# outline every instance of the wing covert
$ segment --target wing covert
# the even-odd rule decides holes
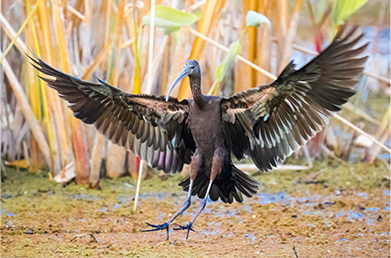
[[[196,145],[190,131],[187,126],[188,108],[188,101],[184,100],[180,102],[174,97],[165,102],[164,96],[142,95],[133,95],[122,91],[100,80],[98,84],[85,81],[64,73],[52,67],[36,56],[34,58],[30,58],[34,67],[44,74],[54,77],[55,79],[41,77],[49,86],[57,91],[59,96],[68,102],[68,106],[73,112],[75,117],[80,119],[85,123],[94,125],[98,131],[114,143],[118,144],[133,152],[152,167],[167,172],[178,172],[182,170],[184,164],[189,164]]]

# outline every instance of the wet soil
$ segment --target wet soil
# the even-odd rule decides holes
[[[129,177],[101,180],[102,191],[98,191],[78,186],[73,182],[63,185],[50,181],[46,173],[34,173],[7,168],[7,178],[2,182],[1,197],[1,257],[8,257],[282,257],[390,257],[390,175],[387,166],[378,159],[372,167],[366,164],[342,165],[330,160],[317,160],[311,170],[297,171],[275,171],[267,174],[259,173],[252,174],[261,184],[259,192],[254,198],[230,205],[219,202],[209,202],[205,210],[198,218],[188,241],[184,231],[170,231],[170,239],[166,240],[165,232],[140,233],[141,229],[147,229],[145,222],[162,223],[180,208],[186,199],[186,194],[177,185],[182,176],[176,174],[163,182],[157,177],[143,181],[141,190],[142,194],[137,211],[133,212],[135,184]],[[191,208],[176,220],[174,226],[186,224],[198,208],[199,200],[194,197]]]

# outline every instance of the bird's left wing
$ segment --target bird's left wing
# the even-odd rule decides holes
[[[357,48],[353,48],[363,36],[353,37],[355,29],[351,30],[344,36],[344,29],[341,29],[329,47],[301,69],[296,71],[293,61],[285,68],[276,81],[269,85],[264,85],[242,92],[222,101],[223,118],[225,127],[226,139],[234,155],[239,159],[243,158],[245,154],[251,156],[254,162],[260,170],[267,171],[276,166],[278,162],[283,160],[321,130],[328,121],[328,117],[333,112],[339,111],[341,107],[355,92],[352,88],[358,81],[353,79],[362,73],[362,65],[368,57],[358,57],[364,50],[367,45]]]
[[[113,142],[120,145],[133,152],[152,167],[168,172],[177,172],[181,171],[184,163],[189,164],[191,160],[191,156],[195,149],[194,140],[187,126],[188,108],[188,101],[184,100],[180,102],[174,97],[165,102],[164,96],[159,97],[151,95],[135,95],[124,92],[100,80],[99,83],[93,83],[82,80],[62,72],[52,67],[36,56],[34,58],[30,57],[33,66],[45,75],[54,77],[54,79],[40,77],[52,88],[56,90],[61,98],[69,102],[68,106],[73,112],[75,117],[80,119],[85,123],[94,125],[98,131]]]

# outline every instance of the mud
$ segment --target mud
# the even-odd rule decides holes
[[[65,186],[50,181],[46,173],[34,173],[7,168],[7,178],[2,182],[1,211],[1,247],[2,257],[223,257],[390,257],[390,178],[387,166],[379,159],[372,167],[366,164],[340,165],[334,161],[324,160],[314,162],[314,167],[306,171],[277,171],[266,174],[258,173],[252,174],[261,184],[260,190],[254,198],[230,205],[219,202],[210,202],[198,219],[188,241],[184,231],[170,231],[170,238],[167,242],[165,232],[140,233],[141,229],[147,229],[145,222],[162,223],[180,208],[186,199],[186,194],[177,185],[182,176],[175,175],[162,182],[157,176],[144,182],[141,189],[142,193],[137,211],[133,212],[135,184],[129,177],[101,180],[102,191],[98,191],[78,186],[73,181]],[[187,223],[198,208],[199,201],[194,197],[191,208],[175,221],[173,227]]]

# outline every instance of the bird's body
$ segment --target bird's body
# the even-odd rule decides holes
[[[203,163],[209,167],[207,168],[211,168],[212,163],[212,159],[215,149],[219,147],[224,147],[224,136],[222,132],[222,124],[220,103],[222,98],[215,96],[205,96],[204,99],[205,102],[202,108],[199,108],[195,101],[190,102],[189,109],[189,119],[188,124],[191,129],[194,140],[198,150],[199,150],[201,156],[204,157]]]
[[[172,85],[166,98],[149,95],[134,95],[124,92],[101,81],[97,83],[86,82],[55,69],[37,57],[31,59],[35,67],[44,74],[54,77],[55,79],[43,78],[51,87],[58,91],[60,97],[67,101],[75,116],[84,122],[93,125],[110,140],[133,152],[152,167],[168,172],[174,173],[182,170],[183,165],[191,163],[190,174],[180,184],[188,194],[188,198],[184,206],[165,223],[158,225],[147,224],[154,228],[146,231],[167,230],[167,238],[170,223],[191,205],[191,195],[197,195],[203,199],[200,208],[190,223],[179,228],[190,231],[195,220],[206,204],[208,196],[214,201],[220,198],[224,202],[243,201],[243,194],[248,197],[254,196],[258,188],[258,183],[245,173],[236,168],[231,160],[231,154],[240,160],[249,155],[261,171],[269,171],[321,130],[331,113],[340,110],[342,105],[355,93],[351,87],[356,84],[355,78],[362,72],[366,57],[358,58],[366,46],[353,48],[363,36],[353,37],[354,29],[344,36],[342,28],[329,47],[301,69],[297,70],[292,62],[285,68],[276,81],[269,85],[263,85],[234,95],[228,98],[217,96],[206,96],[201,93],[201,71],[198,62],[194,60],[187,61],[182,72]],[[168,96],[172,89],[185,76],[189,77],[193,98],[180,101]]]

